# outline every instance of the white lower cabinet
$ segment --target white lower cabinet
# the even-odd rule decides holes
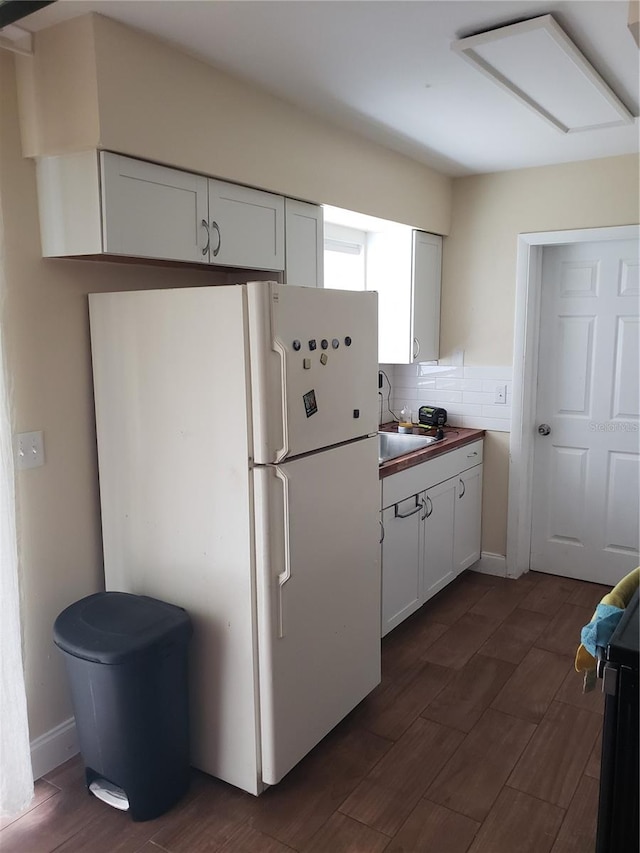
[[[449,583],[461,572],[480,559],[482,478],[482,440],[384,479],[382,486],[382,541],[381,545],[382,581],[382,636],[388,633]],[[422,489],[402,498],[404,490],[415,490],[422,483]]]
[[[456,490],[457,480],[452,478],[424,492],[426,505],[423,552],[422,557],[423,583],[423,602],[429,599],[450,582],[455,576],[453,557],[454,549],[454,532],[456,501]]]
[[[478,465],[460,473],[456,486],[453,548],[453,555],[454,575],[458,574],[480,559],[481,524],[482,476],[483,465]]]
[[[382,636],[419,608],[422,602],[422,581],[421,560],[423,549],[423,526],[424,502],[416,495],[383,510],[382,515],[383,534],[382,549],[383,568],[382,577]]]

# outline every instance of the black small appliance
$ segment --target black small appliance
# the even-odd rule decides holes
[[[423,425],[434,427],[440,427],[444,426],[447,420],[447,412],[444,408],[428,406],[421,406],[419,409],[419,423]]]

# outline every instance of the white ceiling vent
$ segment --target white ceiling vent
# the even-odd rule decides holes
[[[560,27],[550,14],[459,40],[451,44],[453,49],[488,77],[564,133],[630,124],[633,120],[633,116]]]

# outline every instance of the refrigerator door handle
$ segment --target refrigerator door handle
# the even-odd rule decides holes
[[[277,619],[278,629],[278,637],[283,638],[285,634],[284,629],[283,597],[282,596],[284,584],[291,578],[290,539],[289,498],[289,482],[286,474],[279,466],[274,466],[274,470],[277,477],[281,480],[283,489],[283,556],[284,570],[277,575],[278,585],[278,597],[277,601],[278,611]]]
[[[287,389],[286,350],[281,341],[275,338],[273,342],[273,347],[278,354],[280,359],[281,401],[282,410],[281,414],[282,432],[282,437],[283,447],[276,452],[275,462],[281,461],[288,455],[289,449],[288,420]]]

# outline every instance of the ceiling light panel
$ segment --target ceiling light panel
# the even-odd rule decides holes
[[[484,74],[564,133],[581,131],[632,123],[633,116],[555,21],[551,15],[545,15],[531,20],[507,26],[454,42],[452,48]]]

